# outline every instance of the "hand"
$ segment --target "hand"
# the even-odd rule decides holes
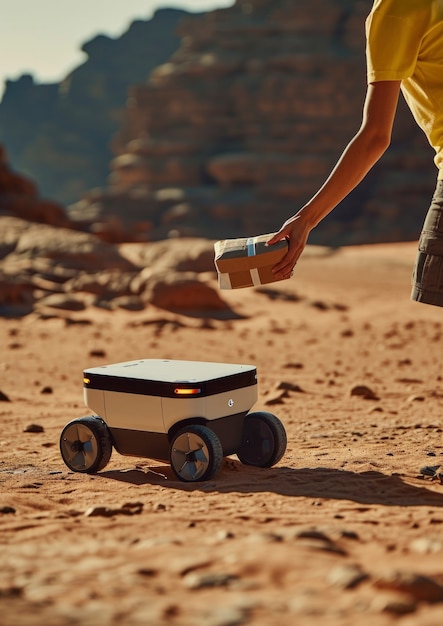
[[[288,240],[288,252],[282,260],[273,267],[273,273],[280,279],[291,278],[296,264],[306,245],[309,233],[311,229],[307,224],[301,212],[287,220],[276,234],[268,240],[267,245],[272,245],[285,238]]]

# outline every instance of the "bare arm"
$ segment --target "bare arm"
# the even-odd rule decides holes
[[[344,199],[362,180],[387,149],[389,145],[400,91],[400,81],[386,81],[369,84],[364,105],[362,123],[359,130],[344,150],[337,164],[326,181],[316,194],[294,215],[285,222],[278,232],[267,243],[272,244],[284,238],[288,238],[289,242],[288,252],[281,262],[276,265],[273,270],[278,277],[284,278],[289,276],[294,266],[305,247],[310,231]]]

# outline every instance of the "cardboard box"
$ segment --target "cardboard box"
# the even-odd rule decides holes
[[[270,246],[265,245],[273,233],[246,238],[230,239],[219,241],[214,244],[215,254],[215,264],[218,275],[218,281],[220,289],[232,289],[262,285],[281,280],[274,275],[272,271],[273,266],[277,263],[287,254],[288,244],[286,239]]]

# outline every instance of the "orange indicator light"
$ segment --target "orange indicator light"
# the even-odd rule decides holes
[[[86,377],[84,377],[83,380],[84,384],[86,384],[86,385],[90,383],[90,379]]]
[[[174,388],[174,393],[178,395],[195,395],[201,393],[201,389],[199,388]]]

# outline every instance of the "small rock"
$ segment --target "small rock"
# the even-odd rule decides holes
[[[143,509],[143,503],[138,502],[134,503],[125,503],[122,507],[118,508],[111,508],[103,506],[90,507],[85,511],[84,515],[87,517],[98,516],[107,517],[111,517],[117,515],[133,515],[140,514]]]
[[[296,538],[297,540],[301,540],[302,545],[308,548],[315,550],[324,551],[343,555],[347,554],[345,550],[339,546],[324,533],[315,529],[306,529],[297,533]]]
[[[41,433],[45,431],[44,430],[43,426],[36,424],[29,424],[29,425],[25,427],[23,432],[37,433]]]
[[[134,295],[135,296],[121,296],[113,299],[112,304],[113,308],[118,308],[123,309],[129,311],[139,311],[145,308],[143,303],[139,297]]]
[[[341,334],[342,337],[350,337],[354,336],[354,331],[351,329],[346,329],[342,331]]]
[[[368,579],[368,575],[357,565],[340,565],[332,570],[329,574],[328,577],[329,582],[335,586],[345,589],[352,589],[358,586],[363,581]]]
[[[44,386],[46,387],[43,387],[40,393],[43,394],[52,394],[53,392],[53,391],[52,387],[48,386]]]
[[[360,539],[359,535],[355,531],[343,529],[339,531],[340,536],[346,539],[355,540],[355,541],[359,541]]]
[[[214,537],[215,541],[223,541],[235,538],[235,536],[233,532],[226,530],[222,530],[224,529],[218,531]]]
[[[231,574],[221,573],[208,573],[204,574],[190,573],[183,579],[186,586],[190,589],[199,589],[213,587],[224,587],[228,586],[233,582],[238,580],[237,576]]]
[[[289,362],[284,365],[284,368],[301,369],[303,369],[304,366],[303,363],[297,362]]]
[[[52,294],[47,296],[40,299],[39,304],[43,306],[48,307],[65,310],[72,311],[80,311],[85,309],[85,306],[83,302],[68,294]]]
[[[374,599],[371,607],[373,611],[381,612],[399,616],[409,614],[415,612],[417,608],[417,604],[414,600],[405,598],[400,598],[385,596],[379,596]]]
[[[398,571],[384,575],[375,582],[375,587],[386,590],[404,593],[412,597],[417,601],[422,601],[430,603],[443,602],[443,586],[431,578],[426,576],[410,572]]]
[[[0,393],[0,402],[10,402],[10,400],[8,396],[4,393],[1,390]]]
[[[377,400],[379,399],[375,392],[371,389],[365,385],[357,385],[352,387],[350,393],[351,396],[357,396],[361,397],[366,400]]]
[[[330,308],[330,306],[324,302],[322,301],[313,301],[309,304],[313,307],[319,310],[324,311],[329,310]]]
[[[419,395],[413,394],[407,398],[407,402],[409,403],[418,402],[423,402],[425,401],[425,397],[421,395]]]
[[[269,543],[282,542],[284,538],[280,534],[273,532],[257,532],[249,535],[247,539],[249,542],[256,543],[261,543],[265,544]]]
[[[22,596],[23,592],[23,588],[16,586],[13,585],[5,588],[0,588],[0,598],[16,598]]]
[[[314,528],[310,528],[299,531],[296,535],[296,538],[300,538],[317,539],[327,541],[331,541],[331,539],[324,533]]]
[[[94,349],[89,352],[89,356],[92,357],[102,358],[106,357],[106,353],[104,350],[100,349]]]
[[[285,390],[289,391],[296,392],[304,393],[304,390],[298,385],[297,384],[285,381],[281,381],[278,385],[277,388],[279,390]]]
[[[267,399],[265,402],[265,405],[270,406],[278,404],[283,404],[285,399],[289,397],[288,391],[286,390],[282,390],[284,391],[279,391],[271,395]]]
[[[142,567],[137,570],[137,573],[143,576],[149,577],[153,577],[157,575],[158,572],[155,569],[147,567]]]
[[[375,413],[381,413],[385,410],[383,408],[379,406],[374,406],[376,407],[372,407],[368,410],[368,414]]]
[[[0,507],[0,513],[3,514],[15,514],[16,512],[16,511],[13,507],[9,506],[2,506],[4,507]]]

